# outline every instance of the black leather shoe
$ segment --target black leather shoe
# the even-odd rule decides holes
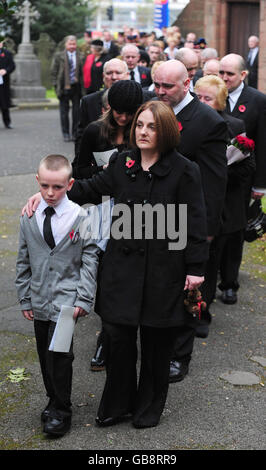
[[[111,417],[103,419],[96,417],[95,421],[98,426],[101,427],[105,427],[114,425],[120,423],[129,419],[132,417],[132,414],[130,413],[123,415],[115,418]]]
[[[53,408],[51,403],[51,399],[48,404],[41,414],[41,420],[43,423],[47,421],[48,418],[53,416]]]
[[[71,426],[71,418],[65,419],[53,417],[48,417],[45,423],[44,424],[43,432],[50,435],[59,437],[65,435],[69,430]]]
[[[198,324],[196,327],[195,332],[195,336],[201,338],[207,338],[209,333],[209,325],[205,323],[206,324]]]
[[[223,303],[228,304],[235,304],[237,301],[237,296],[236,291],[230,288],[222,291],[221,299]]]
[[[105,369],[105,361],[103,355],[103,346],[101,343],[97,348],[94,356],[91,361],[91,370],[94,371],[101,371]]]
[[[181,362],[175,361],[171,361],[170,364],[169,383],[172,383],[182,381],[188,373],[189,368],[187,364]]]

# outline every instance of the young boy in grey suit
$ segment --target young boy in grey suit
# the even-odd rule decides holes
[[[88,233],[89,219],[87,213],[78,205],[69,200],[66,193],[73,186],[72,169],[70,162],[63,155],[49,155],[41,160],[36,177],[39,184],[41,196],[41,202],[33,216],[29,219],[25,213],[21,218],[19,248],[17,262],[16,286],[19,300],[24,317],[29,320],[33,320],[39,358],[44,384],[49,401],[40,418],[44,424],[43,431],[49,435],[62,436],[71,428],[71,402],[73,347],[73,340],[69,352],[51,352],[49,348],[62,305],[74,307],[74,320],[89,313],[92,308],[95,296],[99,249]]]

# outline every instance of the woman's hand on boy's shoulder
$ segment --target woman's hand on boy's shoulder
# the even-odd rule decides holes
[[[32,217],[32,216],[36,210],[41,200],[41,196],[40,191],[29,198],[25,206],[23,207],[22,212],[22,217],[26,212],[29,218]]]

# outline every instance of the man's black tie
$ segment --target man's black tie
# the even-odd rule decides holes
[[[51,218],[52,216],[55,212],[54,208],[48,206],[44,211],[46,215],[45,220],[44,218],[43,231],[44,239],[51,249],[52,249],[55,247],[55,243],[54,238],[52,233],[51,224]]]
[[[131,80],[135,80],[134,71],[135,70],[131,70],[130,72]]]
[[[231,114],[231,110],[230,106],[229,97],[227,97],[226,102],[226,110],[225,108],[226,113]]]

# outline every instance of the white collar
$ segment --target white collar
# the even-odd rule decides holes
[[[173,108],[174,114],[176,115],[194,99],[194,97],[190,94],[189,90],[186,95],[181,102],[180,102],[174,107]]]
[[[69,207],[69,204],[70,202],[66,194],[63,199],[60,201],[58,205],[54,207],[55,212],[58,217],[59,217],[64,213],[66,212]],[[38,207],[39,212],[41,213],[45,212],[43,211],[49,206],[43,198],[41,198],[41,201]]]
[[[242,91],[244,87],[244,83],[242,81],[241,83],[236,89],[229,93],[229,97],[234,101],[236,101],[236,96],[238,100],[238,98]]]

